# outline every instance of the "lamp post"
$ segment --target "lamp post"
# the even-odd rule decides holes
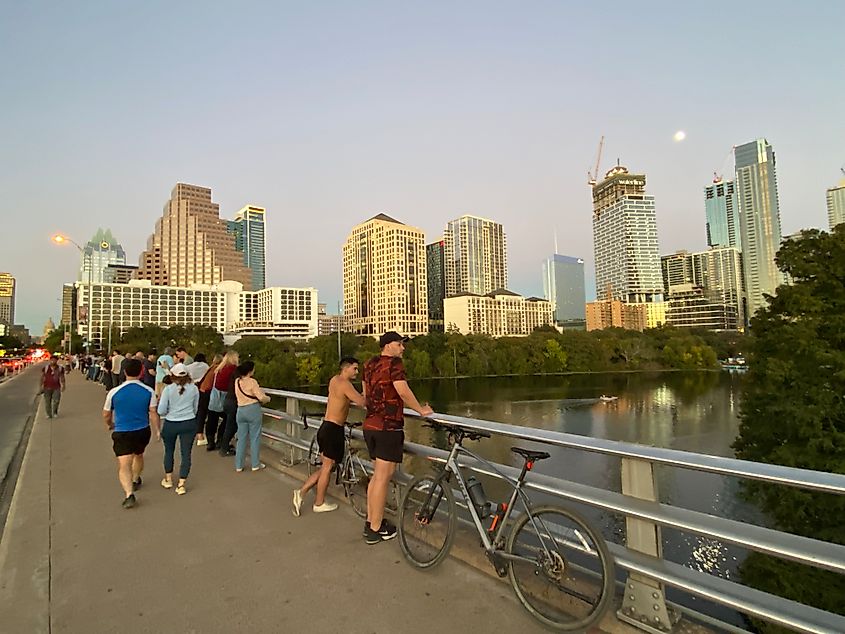
[[[89,298],[86,316],[87,329],[86,346],[86,354],[90,356],[90,349],[92,334],[93,282],[93,260],[93,253],[89,256],[88,269],[88,286]],[[76,247],[83,256],[83,263],[84,265],[85,249],[75,241],[68,237],[61,234],[58,234],[52,237],[52,241],[57,244],[61,245],[69,243]]]

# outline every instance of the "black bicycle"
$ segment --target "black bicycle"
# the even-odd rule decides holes
[[[547,452],[511,447],[512,451],[525,460],[519,477],[515,480],[505,475],[491,463],[462,446],[464,440],[477,440],[490,437],[489,433],[432,421],[425,426],[447,432],[451,449],[445,464],[432,475],[419,475],[409,485],[400,504],[398,533],[401,548],[405,557],[412,565],[424,569],[434,567],[445,559],[451,547],[459,517],[454,493],[450,484],[453,478],[457,483],[486,554],[500,577],[507,576],[520,602],[531,615],[550,628],[567,631],[582,631],[598,623],[610,603],[614,588],[613,563],[604,539],[579,513],[557,506],[533,506],[524,489],[525,478],[536,462],[551,457]],[[487,500],[482,484],[473,476],[464,477],[457,457],[464,454],[470,456],[508,482],[513,490],[508,503],[495,504]],[[521,502],[523,513],[513,516],[517,502]],[[490,526],[485,528],[483,521],[490,518]],[[511,529],[505,530],[513,517]]]

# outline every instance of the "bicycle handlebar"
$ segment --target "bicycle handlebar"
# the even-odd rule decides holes
[[[475,430],[470,430],[457,425],[441,423],[441,422],[431,420],[427,420],[423,425],[423,426],[431,428],[437,431],[447,431],[448,433],[458,435],[461,439],[466,438],[470,440],[478,440],[482,438],[491,438],[491,434],[487,432]]]

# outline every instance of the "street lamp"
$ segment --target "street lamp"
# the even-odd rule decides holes
[[[93,294],[93,261],[91,256],[89,256],[88,269],[88,284],[89,298],[86,316],[87,327],[86,350],[86,354],[90,354],[90,348],[92,336]],[[59,245],[63,245],[69,243],[76,247],[83,256],[83,262],[84,264],[85,249],[72,239],[61,234],[58,234],[52,237],[52,241]]]

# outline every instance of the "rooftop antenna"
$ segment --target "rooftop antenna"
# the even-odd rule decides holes
[[[558,241],[557,237],[556,226],[554,229],[554,254],[557,255],[558,253]]]

